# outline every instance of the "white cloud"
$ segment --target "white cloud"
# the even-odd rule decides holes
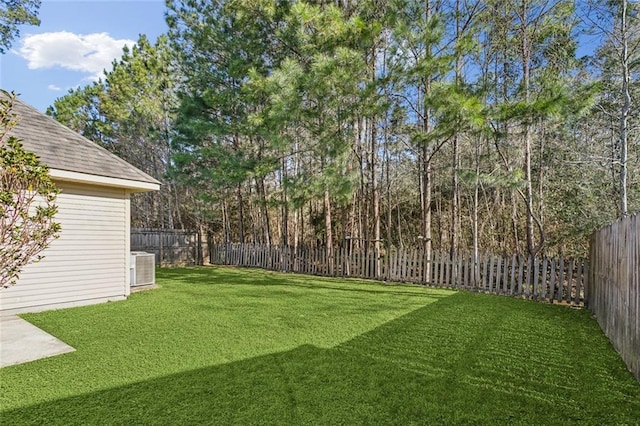
[[[111,64],[114,59],[122,57],[122,48],[127,44],[131,48],[136,42],[126,39],[115,40],[106,33],[99,33],[80,35],[65,31],[29,35],[25,37],[16,53],[28,61],[28,69],[45,69],[57,67],[91,74],[90,79],[96,79],[100,77],[104,69],[111,70]]]
[[[48,90],[55,91],[60,91],[63,90],[59,87],[53,84],[49,84],[47,87]]]

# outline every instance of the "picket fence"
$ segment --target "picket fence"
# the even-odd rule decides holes
[[[296,248],[253,244],[228,243],[224,244],[210,244],[211,263],[215,264],[262,268],[269,270],[317,275],[373,279],[394,282],[406,282],[424,285],[507,295],[535,300],[579,306],[584,306],[586,286],[588,277],[588,263],[586,259],[509,256],[482,253],[475,262],[470,254],[461,254],[451,257],[448,252],[433,251],[431,258],[427,260],[422,250],[392,247],[378,254],[372,250],[341,248],[334,250],[334,259],[329,259],[326,247],[300,247]]]

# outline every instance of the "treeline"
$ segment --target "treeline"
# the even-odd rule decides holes
[[[379,250],[384,246],[421,247],[428,256],[432,249],[516,254],[583,255],[590,232],[618,217],[640,210],[640,174],[639,117],[634,102],[640,99],[640,29],[637,4],[624,0],[591,3],[560,0],[388,0],[344,1],[226,0],[216,1],[168,0],[166,18],[169,30],[153,44],[143,36],[97,83],[68,92],[47,111],[60,121],[121,156],[165,183],[159,193],[139,194],[132,200],[133,226],[207,229],[217,241],[338,247],[346,242]]]

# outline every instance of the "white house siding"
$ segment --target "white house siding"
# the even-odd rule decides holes
[[[45,251],[45,258],[37,263],[27,265],[16,285],[8,289],[0,289],[0,310],[3,314],[41,310],[124,299],[129,293],[128,272],[129,210],[129,195],[126,189],[58,182],[58,186],[63,192],[57,197],[58,213],[55,218],[62,228],[59,239],[53,241]]]

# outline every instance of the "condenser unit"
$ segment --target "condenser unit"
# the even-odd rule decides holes
[[[131,252],[131,286],[138,286],[155,284],[155,253],[137,252]]]

